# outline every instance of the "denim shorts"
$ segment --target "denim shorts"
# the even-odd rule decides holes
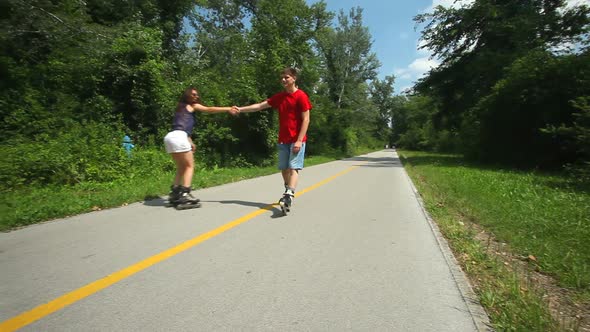
[[[305,148],[306,144],[302,143],[300,151],[297,153],[293,153],[292,150],[294,143],[287,144],[277,143],[278,151],[278,169],[282,170],[287,169],[296,169],[298,170],[303,168],[304,162]]]

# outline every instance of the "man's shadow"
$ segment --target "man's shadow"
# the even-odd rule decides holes
[[[238,200],[223,200],[219,201],[207,200],[202,200],[203,203],[208,202],[214,202],[222,204],[234,204],[252,207],[256,207],[262,209],[272,212],[271,218],[278,218],[283,216],[282,211],[278,208],[277,208],[275,203],[270,204],[266,203],[255,202]]]
[[[283,215],[282,211],[274,204],[247,201],[237,200],[223,200],[219,201],[209,200],[201,200],[202,203],[209,203],[232,204],[236,204],[251,207],[255,207],[266,210],[272,212],[271,218],[275,218],[282,217]],[[163,198],[159,196],[146,196],[144,200],[144,205],[148,206],[161,207],[168,207],[167,199]]]

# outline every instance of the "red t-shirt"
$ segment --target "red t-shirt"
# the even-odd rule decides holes
[[[268,104],[279,111],[279,143],[296,143],[302,123],[302,113],[311,110],[312,106],[306,93],[299,89],[292,93],[284,92],[278,93],[267,99]],[[302,141],[305,142],[308,136],[305,136]]]

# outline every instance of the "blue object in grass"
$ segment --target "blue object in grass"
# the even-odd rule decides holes
[[[127,152],[128,156],[131,156],[131,151],[134,147],[134,143],[133,145],[131,138],[127,135],[125,135],[123,139],[123,141],[122,145],[126,152]]]

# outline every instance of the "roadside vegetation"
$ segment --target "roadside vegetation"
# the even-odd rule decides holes
[[[590,327],[590,191],[590,184],[563,172],[522,171],[467,162],[462,156],[402,150],[398,152],[406,170],[417,187],[429,213],[437,223],[463,269],[467,273],[495,327],[499,331],[572,331]]]

